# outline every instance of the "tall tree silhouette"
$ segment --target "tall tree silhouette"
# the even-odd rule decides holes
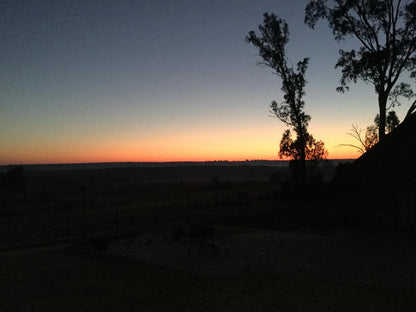
[[[317,0],[309,2],[305,10],[305,23],[313,28],[319,19],[326,19],[337,41],[342,41],[349,37],[357,39],[360,45],[358,50],[353,49],[349,51],[339,50],[340,56],[335,67],[342,67],[342,74],[338,91],[343,92],[348,89],[348,84],[360,80],[373,84],[378,97],[379,117],[379,139],[384,140],[386,128],[386,115],[389,99],[393,96],[403,96],[409,99],[414,96],[410,84],[398,81],[403,72],[408,72],[411,77],[416,77],[416,1],[386,0]],[[416,102],[414,102],[408,112],[408,116],[416,109]],[[396,102],[392,101],[393,107]]]
[[[296,135],[296,139],[292,140],[290,130],[285,131],[281,140],[279,155],[281,157],[286,156],[293,159],[292,166],[296,182],[303,185],[306,180],[306,160],[315,158],[318,159],[325,157],[326,153],[323,142],[316,142],[308,132],[308,124],[311,119],[310,115],[306,114],[304,110],[305,104],[303,98],[305,94],[304,88],[306,84],[305,75],[308,65],[309,59],[305,58],[297,63],[296,69],[293,68],[292,63],[286,56],[286,52],[285,47],[289,40],[289,31],[287,23],[282,19],[273,14],[265,13],[263,23],[258,26],[259,32],[259,36],[254,31],[250,31],[245,41],[252,44],[257,48],[262,59],[263,60],[259,63],[271,68],[278,77],[281,78],[282,84],[281,90],[284,92],[284,100],[280,103],[272,100],[271,107],[271,111],[275,116],[289,127],[292,128]]]

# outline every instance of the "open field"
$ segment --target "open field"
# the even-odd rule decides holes
[[[5,249],[57,241],[66,241],[103,233],[116,232],[128,233],[175,223],[208,222],[229,217],[246,215],[256,213],[273,205],[269,199],[275,194],[280,182],[270,183],[270,176],[277,176],[279,180],[288,177],[288,168],[258,167],[210,167],[109,169],[101,170],[37,171],[26,173],[27,198],[23,199],[21,194],[3,194],[0,225],[0,249]]]
[[[337,210],[328,208],[328,203],[323,204],[321,199],[293,197],[291,193],[281,192],[281,181],[288,177],[288,168],[224,168],[171,169],[155,171],[119,169],[87,171],[27,173],[27,198],[4,198],[1,214],[0,267],[2,277],[0,293],[0,311],[244,311],[413,311],[416,307],[416,244],[413,237],[396,234],[346,230],[338,225]]]

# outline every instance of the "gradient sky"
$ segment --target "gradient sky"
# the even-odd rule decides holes
[[[244,38],[250,30],[257,30],[265,11],[276,13],[288,22],[291,35],[287,53],[294,63],[306,56],[311,58],[307,73],[306,110],[312,117],[309,129],[316,139],[323,139],[329,152],[329,158],[356,158],[359,154],[350,148],[336,146],[342,143],[355,143],[347,134],[353,123],[363,128],[371,123],[377,111],[377,98],[372,86],[362,83],[353,85],[350,92],[341,95],[335,91],[340,77],[340,70],[334,68],[338,55],[338,49],[347,46],[336,43],[325,23],[321,23],[313,31],[303,24],[305,1],[282,0],[264,1],[201,0],[187,1],[136,0],[92,1],[82,0],[66,1],[5,0],[0,5],[0,164],[25,163],[59,163],[125,161],[160,161],[277,159],[278,145],[285,126],[269,114],[269,103],[273,100],[281,101],[280,81],[269,69],[255,64],[260,60],[254,47],[245,43]],[[396,111],[402,119],[407,105]]]

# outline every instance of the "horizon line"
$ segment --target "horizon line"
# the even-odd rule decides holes
[[[176,163],[204,163],[237,162],[258,162],[262,161],[273,162],[285,162],[292,161],[289,159],[248,159],[244,160],[189,160],[173,161],[175,160],[169,161],[118,161],[120,162],[114,161],[92,162],[70,162],[64,163],[66,162],[58,163],[18,163],[0,164],[1,167],[8,166],[27,166],[48,165],[72,165],[107,164],[130,164],[128,163],[135,164],[141,163],[144,164],[153,164]],[[358,158],[327,158],[326,160],[354,160]]]

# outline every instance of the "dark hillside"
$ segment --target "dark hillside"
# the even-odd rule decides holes
[[[366,227],[395,230],[416,230],[416,153],[416,114],[413,114],[393,131],[387,135],[384,141],[380,142],[350,165],[340,167],[334,179],[334,189],[336,196],[340,203],[339,208],[344,210],[346,216],[345,222],[352,226]]]
[[[392,132],[387,135],[384,141],[375,145],[371,150],[364,154],[354,162],[354,166],[361,179],[361,183],[367,183],[379,186],[385,185],[387,188],[396,187],[408,187],[416,181],[416,114],[414,114],[401,124]]]

